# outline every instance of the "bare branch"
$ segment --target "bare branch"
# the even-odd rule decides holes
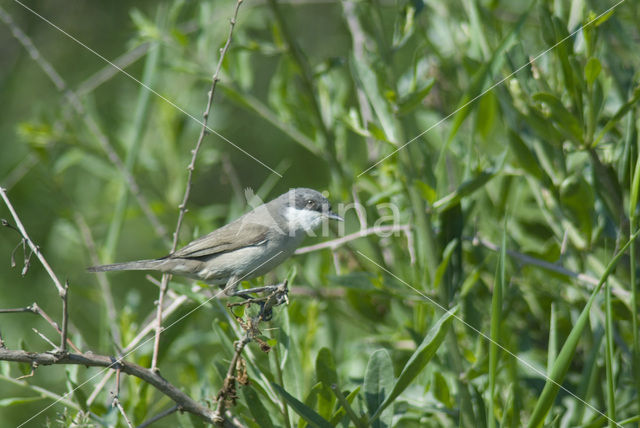
[[[129,428],[134,428],[131,422],[127,416],[125,411],[117,396],[114,396],[112,403],[112,405],[118,409],[125,420],[126,423]]]
[[[61,353],[66,353],[67,349],[66,348],[67,337],[68,315],[68,281],[65,285],[63,293],[61,294],[62,302],[62,326],[60,334],[61,336],[61,343],[59,348]]]
[[[507,249],[506,254],[524,264],[535,266],[572,278],[574,278],[590,287],[596,287],[599,283],[599,279],[584,273],[581,273],[570,270],[559,264],[550,262],[515,251]],[[616,283],[615,278],[611,278],[613,285],[612,292],[623,302],[629,302],[630,298],[630,293]],[[476,245],[480,245],[492,251],[499,252],[501,247],[487,240],[476,237],[472,238],[472,244]]]
[[[296,255],[303,254],[328,248],[333,250],[349,242],[359,238],[375,234],[401,232],[408,236],[411,232],[411,225],[395,225],[378,226],[360,230],[360,231],[352,233],[343,237],[313,245],[298,248],[295,252]]]
[[[143,423],[137,426],[137,428],[144,428],[151,425],[161,419],[168,416],[181,409],[180,407],[176,405],[143,422]]]
[[[159,375],[153,371],[133,363],[123,361],[114,357],[94,354],[90,353],[82,354],[69,353],[61,356],[51,353],[33,353],[20,350],[0,349],[0,361],[11,361],[31,364],[36,363],[40,366],[52,365],[56,364],[61,365],[71,364],[92,367],[103,367],[113,369],[119,368],[122,372],[136,377],[148,383],[162,393],[170,398],[183,410],[198,416],[209,423],[213,422],[213,411],[195,401]]]
[[[208,128],[207,124],[213,103],[213,99],[223,61],[231,43],[233,31],[237,20],[238,12],[243,0],[237,0],[233,15],[230,21],[230,27],[227,39],[223,47],[220,51],[220,55],[219,60],[212,78],[211,88],[208,93],[207,105],[203,114],[203,118],[201,130],[195,147],[192,151],[192,156],[191,161],[187,168],[188,172],[187,182],[183,199],[179,207],[179,213],[172,244],[171,253],[175,252],[178,243],[181,226],[187,209],[186,208],[190,195],[194,170],[197,157]],[[159,351],[159,345],[162,328],[162,309],[164,297],[166,293],[170,275],[164,273],[162,280],[157,303],[157,319],[152,360],[151,366],[152,370],[157,370],[157,359]]]
[[[52,280],[60,295],[64,292],[64,288],[48,263],[38,248],[30,238],[12,205],[6,193],[4,188],[0,187],[0,194],[11,214],[22,237],[31,249],[36,255]],[[0,12],[3,11],[0,7]],[[1,12],[0,17],[2,16]]]
[[[254,340],[259,344],[262,351],[267,353],[271,349],[269,345],[257,337],[260,333],[259,326],[262,321],[270,319],[273,307],[283,304],[288,302],[288,282],[284,281],[281,285],[260,287],[242,291],[250,293],[269,291],[268,295],[258,298],[249,298],[242,302],[226,304],[228,308],[239,306],[244,306],[248,307],[253,304],[260,304],[260,311],[256,316],[245,319],[236,318],[237,322],[245,332],[243,338],[234,343],[235,351],[231,361],[222,387],[216,396],[217,403],[213,418],[216,425],[223,426],[228,422],[223,416],[226,412],[226,407],[235,404],[237,398],[236,381],[246,385],[248,381],[245,364],[241,355],[247,344]]]
[[[117,347],[122,347],[122,340],[117,321],[117,314],[111,291],[111,286],[107,279],[107,275],[103,272],[99,272],[96,274],[107,311],[112,339],[115,341]],[[81,214],[76,212],[74,216],[76,222],[79,228],[89,254],[93,266],[101,264],[97,254],[96,246],[89,228],[84,218]]]
[[[23,308],[0,309],[0,313],[30,313],[34,314],[39,315],[46,321],[60,334],[62,334],[62,331],[58,325],[36,302],[31,305]],[[66,342],[76,353],[81,353],[78,347],[67,337]]]
[[[39,336],[46,342],[55,349],[58,349],[58,347],[49,339],[42,333],[38,330],[36,328],[32,328],[33,332],[37,334]]]

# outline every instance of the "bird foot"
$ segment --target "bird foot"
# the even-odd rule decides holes
[[[240,290],[235,291],[231,296],[241,297],[246,300],[241,303],[233,303],[226,305],[230,307],[241,305],[249,305],[252,303],[257,303],[260,307],[258,318],[265,321],[271,321],[273,314],[272,308],[284,303],[288,303],[288,285],[286,281],[284,283],[276,285],[271,285]],[[257,297],[255,298],[250,296],[251,293],[265,293],[264,297]]]

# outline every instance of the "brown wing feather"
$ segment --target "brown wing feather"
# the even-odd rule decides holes
[[[235,250],[243,247],[260,245],[265,242],[269,228],[264,225],[253,223],[234,221],[202,237],[195,240],[173,253],[169,258],[201,258]]]

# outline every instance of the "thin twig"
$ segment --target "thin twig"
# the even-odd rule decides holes
[[[86,79],[77,86],[75,91],[78,96],[82,96],[92,92],[101,85],[109,80],[121,71],[118,69],[125,69],[147,54],[151,45],[150,41],[139,45],[130,51],[123,54],[111,62],[117,66],[117,68],[110,64],[107,65]]]
[[[103,272],[97,272],[97,280],[100,287],[102,296],[107,310],[108,323],[110,328],[112,338],[118,348],[122,346],[122,340],[117,320],[117,313],[113,299],[110,283],[108,282],[107,275]],[[100,261],[98,257],[96,247],[90,230],[83,216],[79,213],[75,213],[74,217],[82,236],[93,266],[99,265]]]
[[[32,331],[38,335],[54,349],[58,349],[58,347],[48,338],[45,335],[35,328],[32,328]]]
[[[118,409],[125,420],[128,427],[130,428],[134,428],[131,422],[127,416],[125,411],[117,396],[115,396],[112,402],[112,405]]]
[[[122,349],[121,353],[125,355],[129,353],[144,339],[146,335],[153,331],[156,327],[156,320],[155,316],[151,321],[147,323],[133,339]],[[180,295],[163,310],[163,317],[165,318],[172,314],[184,304],[188,300],[188,296]],[[110,372],[106,373],[102,380],[98,383],[90,395],[87,403],[92,403],[97,397],[108,381],[114,372]]]
[[[65,283],[63,294],[61,292],[62,306],[62,326],[60,336],[61,334],[60,351],[62,353],[66,353],[67,349],[66,347],[67,343],[68,314],[68,282]]]
[[[24,177],[33,167],[39,163],[39,159],[37,155],[33,152],[29,152],[21,162],[7,174],[3,180],[3,184],[6,189],[10,189]]]
[[[403,232],[407,237],[410,233],[411,225],[394,225],[377,226],[361,230],[339,238],[313,245],[298,248],[295,252],[296,255],[303,254],[328,248],[333,250],[349,242],[359,238],[375,234],[384,233],[388,233]]]
[[[68,88],[64,80],[44,57],[30,39],[17,25],[6,11],[0,6],[0,20],[8,26],[14,36],[62,94],[73,109],[83,120],[88,129],[96,138],[109,159],[123,176],[128,185],[131,192],[137,200],[143,212],[150,222],[159,236],[166,237],[167,231],[152,211],[148,202],[142,193],[134,177],[127,169],[106,135],[102,131],[96,121],[89,115],[78,96]]]
[[[36,255],[52,280],[55,286],[60,294],[64,292],[64,288],[48,263],[38,248],[30,238],[6,194],[5,189],[0,186],[0,194],[11,214],[22,237],[27,243],[31,249]],[[0,16],[2,16],[1,12]]]
[[[177,405],[176,405],[162,412],[138,425],[137,428],[144,428],[151,425],[159,420],[164,418],[172,414],[177,411],[181,410],[179,406]]]
[[[136,364],[112,357],[90,353],[80,354],[69,353],[59,357],[51,353],[36,353],[19,350],[0,349],[0,361],[11,361],[31,364],[35,362],[40,366],[57,364],[62,365],[79,365],[95,367],[102,367],[114,369],[118,366],[122,372],[136,377],[146,382],[171,399],[184,410],[198,416],[207,422],[212,423],[213,411],[192,399],[157,373]]]
[[[134,428],[131,422],[127,416],[123,406],[119,400],[120,386],[120,377],[121,369],[119,364],[115,367],[116,375],[116,379],[115,383],[116,389],[115,393],[113,395],[112,406],[118,409],[125,420],[129,428]]]
[[[238,12],[243,0],[237,0],[233,15],[230,21],[230,27],[227,39],[223,47],[220,51],[220,55],[218,63],[212,78],[211,88],[208,93],[208,98],[206,107],[204,112],[201,130],[195,147],[192,152],[192,156],[191,161],[187,168],[188,172],[187,182],[183,199],[179,207],[179,213],[172,244],[171,253],[176,251],[179,238],[179,234],[184,217],[187,210],[186,206],[190,195],[194,170],[197,157],[201,146],[208,129],[207,124],[213,103],[213,99],[223,61],[231,43],[233,31],[237,20]],[[157,303],[157,319],[151,367],[153,371],[157,370],[157,359],[159,351],[159,345],[162,328],[162,307],[170,276],[169,274],[164,274],[162,280]]]
[[[594,287],[599,285],[599,279],[584,273],[579,273],[568,269],[561,265],[530,256],[519,252],[507,249],[506,254],[524,264],[532,265],[569,277],[574,278],[581,282],[590,286]],[[471,240],[474,245],[480,245],[492,251],[497,252],[501,251],[499,246],[487,240],[475,237]],[[613,293],[624,302],[628,302],[630,293],[626,290],[619,286],[614,286],[612,289]]]
[[[33,303],[33,304],[23,308],[0,309],[0,313],[30,313],[34,314],[39,315],[46,321],[60,334],[62,334],[62,331],[57,323],[40,307],[37,303]],[[66,342],[76,352],[81,353],[78,347],[67,337]]]
[[[216,396],[216,407],[213,418],[216,425],[223,426],[227,420],[221,415],[225,414],[228,403],[234,404],[237,397],[236,382],[247,383],[246,368],[241,355],[247,344],[254,340],[258,342],[262,351],[267,352],[271,349],[269,345],[257,337],[260,333],[259,326],[261,322],[270,318],[272,308],[288,302],[288,282],[284,281],[281,285],[275,286],[260,287],[252,290],[242,290],[248,293],[266,290],[270,291],[268,295],[257,298],[250,298],[240,302],[227,304],[227,307],[244,306],[248,307],[253,304],[260,304],[260,310],[257,316],[246,319],[236,318],[244,333],[244,337],[234,343],[235,351],[226,374],[222,387]]]
[[[35,371],[38,367],[38,363],[37,362],[33,362],[31,365],[31,369],[30,373],[27,374],[19,377],[15,379],[18,380],[23,380],[27,378],[33,377],[35,375]]]

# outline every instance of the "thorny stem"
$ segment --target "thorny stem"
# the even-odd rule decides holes
[[[233,31],[237,20],[238,11],[244,0],[238,0],[235,7],[232,18],[230,20],[230,27],[227,39],[224,46],[220,51],[220,57],[215,71],[212,77],[212,82],[208,97],[206,108],[203,114],[202,128],[195,147],[192,151],[192,158],[187,168],[188,172],[187,182],[183,199],[179,207],[179,213],[175,231],[173,235],[173,240],[171,253],[175,252],[178,242],[180,229],[186,212],[186,207],[191,191],[193,172],[195,168],[196,159],[205,136],[207,133],[207,122],[213,103],[213,99],[223,61],[231,43]],[[157,359],[159,351],[159,345],[162,328],[162,307],[168,284],[170,278],[170,274],[164,274],[162,280],[157,303],[156,329],[155,334],[151,369],[157,372]]]

